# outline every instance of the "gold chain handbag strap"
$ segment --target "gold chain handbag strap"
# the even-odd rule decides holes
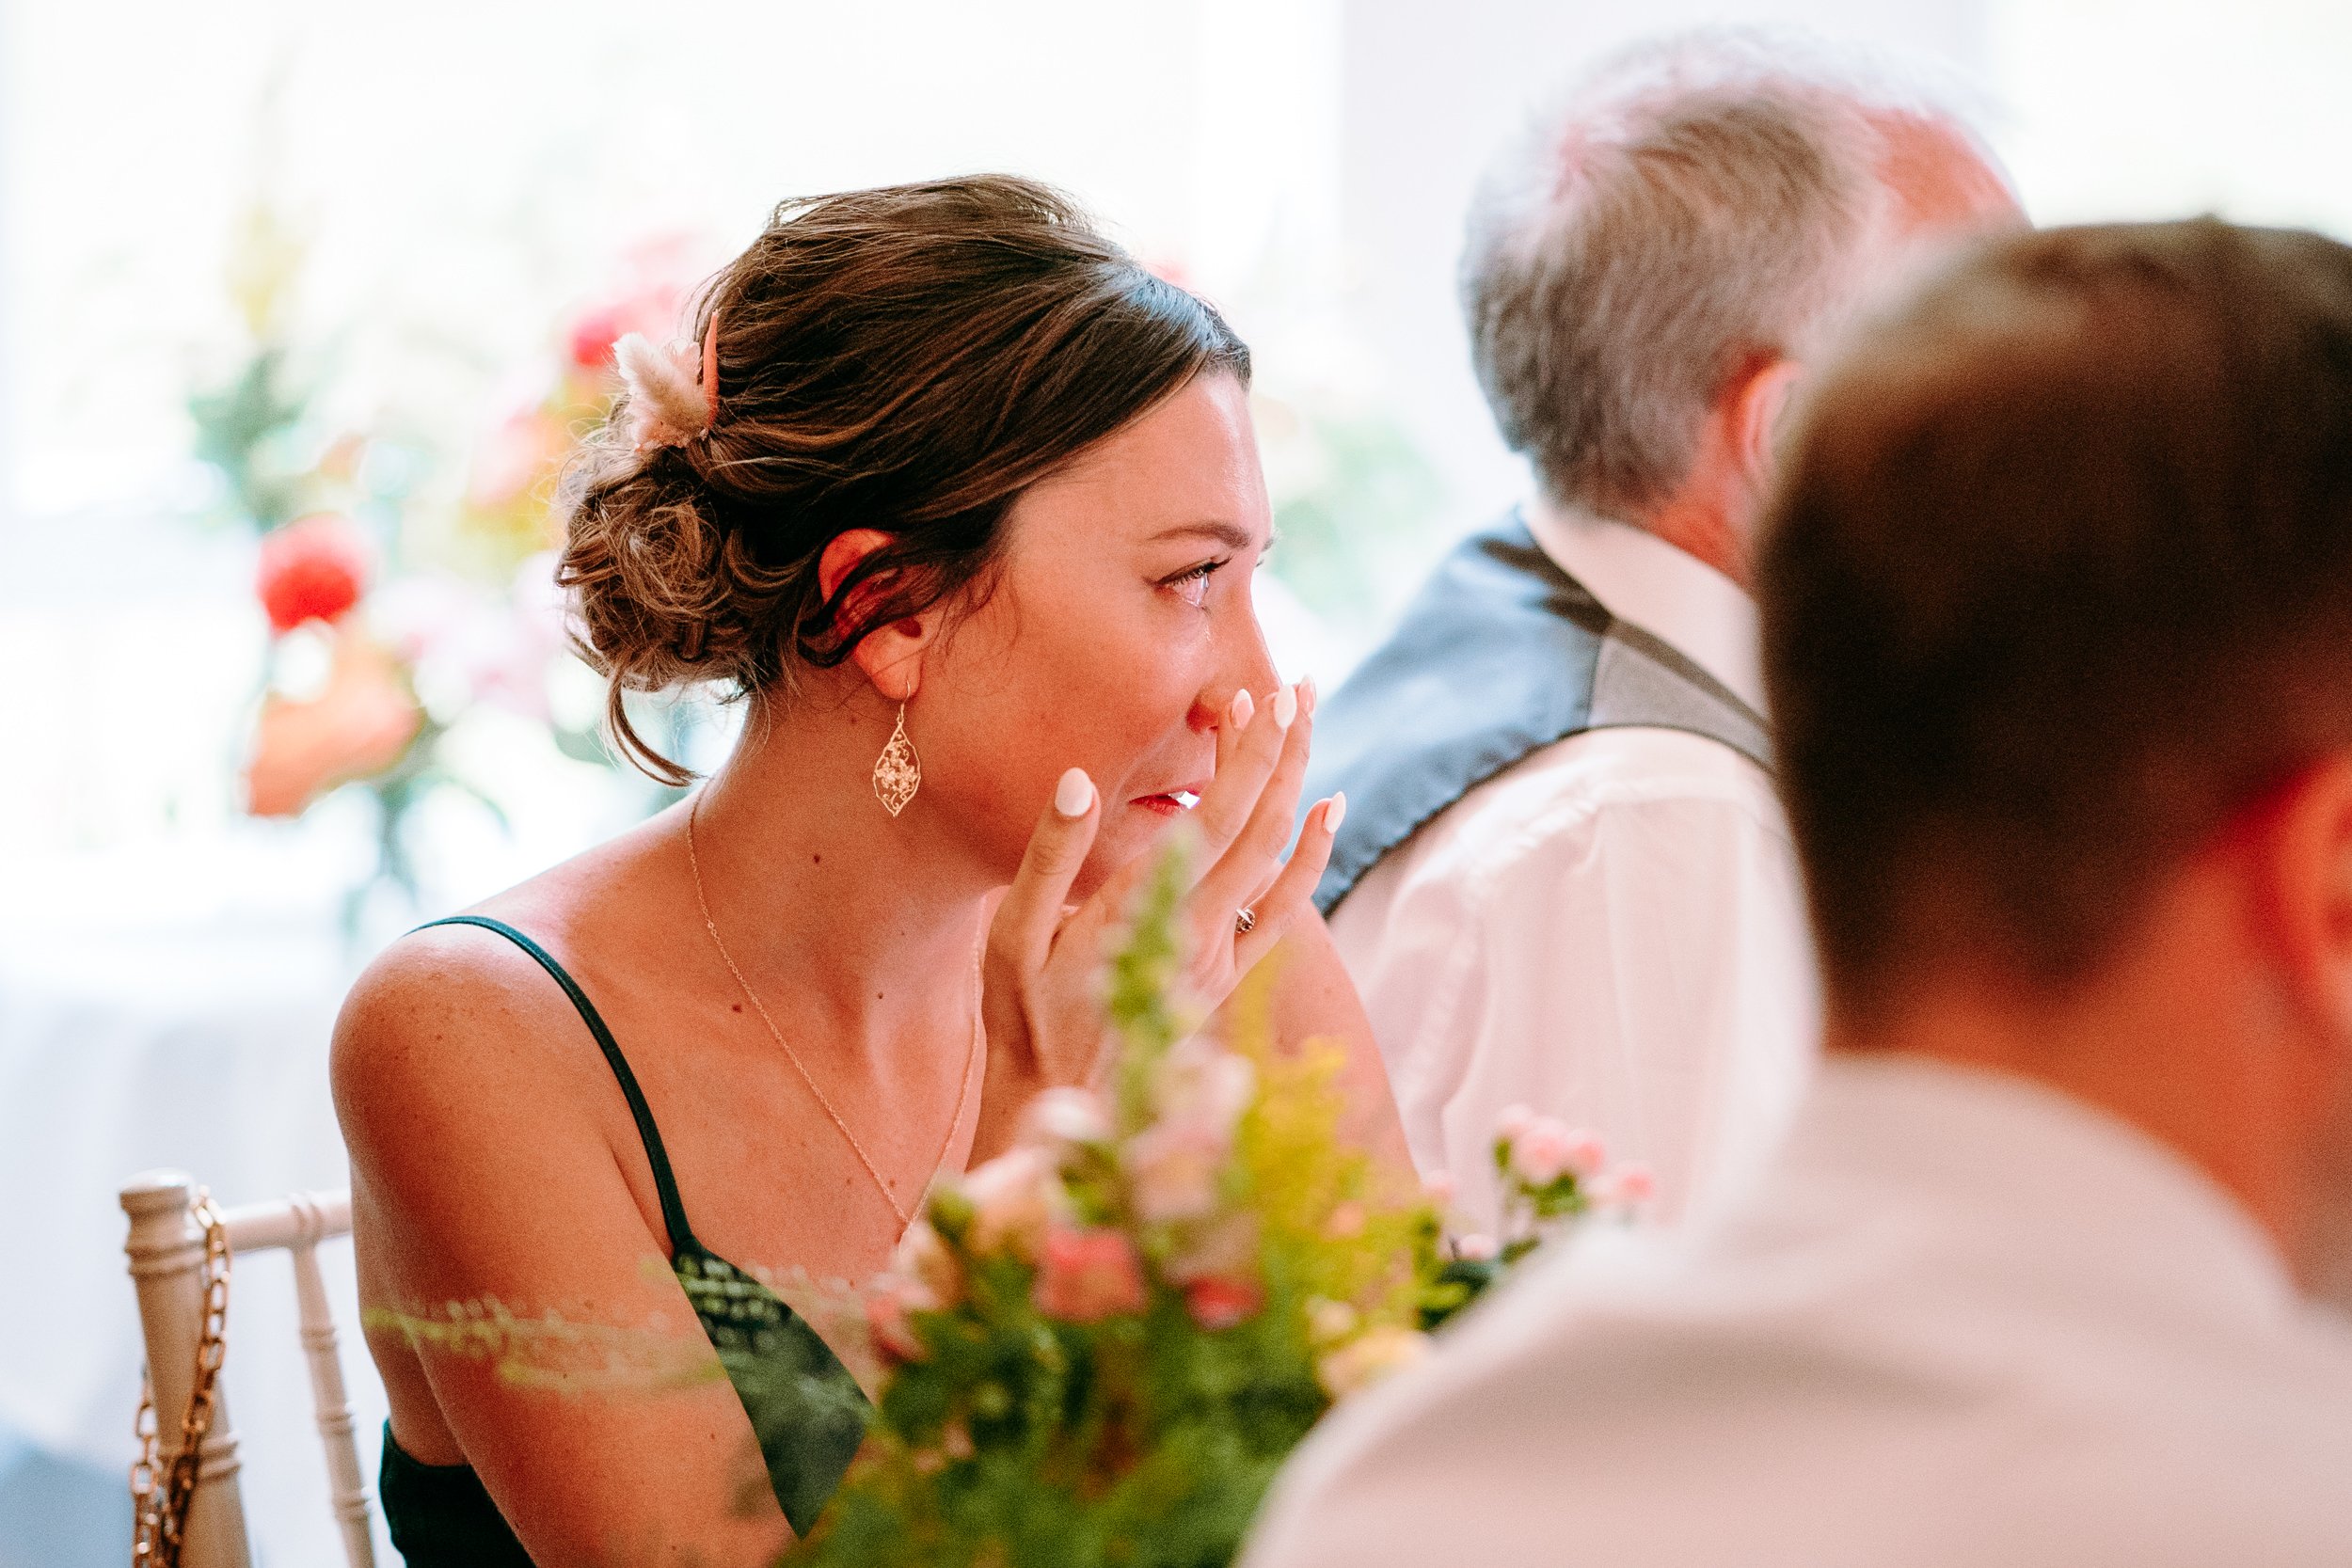
[[[134,1428],[142,1449],[129,1477],[135,1512],[133,1568],[176,1568],[181,1560],[186,1516],[198,1482],[202,1446],[214,1420],[218,1376],[224,1360],[230,1266],[228,1236],[221,1213],[207,1192],[199,1190],[193,1212],[204,1230],[204,1303],[188,1407],[183,1416],[180,1446],[159,1480],[158,1434],[151,1381],[143,1375],[141,1402]]]

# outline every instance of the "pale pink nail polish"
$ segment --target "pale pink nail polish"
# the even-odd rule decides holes
[[[1346,797],[1343,792],[1338,792],[1330,797],[1324,815],[1324,825],[1327,833],[1336,835],[1345,816],[1347,806]]]
[[[1255,711],[1255,700],[1246,688],[1236,691],[1229,709],[1232,725],[1237,731],[1248,728]]]

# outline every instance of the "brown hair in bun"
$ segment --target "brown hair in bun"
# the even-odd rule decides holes
[[[715,681],[738,695],[771,690],[800,665],[837,666],[872,627],[918,612],[976,580],[993,561],[1008,507],[1024,489],[1209,370],[1248,377],[1248,351],[1211,306],[1151,273],[1098,233],[1064,195],[1014,176],[977,176],[786,201],[755,242],[704,290],[694,336],[712,330],[719,392],[709,430],[677,445],[634,446],[625,400],[567,476],[561,506],[566,539],[557,578],[572,595],[584,653],[609,680],[609,727],[625,755],[654,778],[678,785],[691,776],[635,733],[622,695]],[[893,533],[828,596],[818,587],[818,560],[834,536],[859,527]],[[856,615],[843,613],[850,594],[874,583]]]

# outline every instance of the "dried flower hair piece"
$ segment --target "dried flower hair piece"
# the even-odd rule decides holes
[[[717,323],[714,317],[699,348],[683,342],[659,349],[639,333],[625,334],[614,344],[615,360],[628,393],[631,438],[638,449],[684,445],[708,433],[716,421],[718,399],[715,355]]]

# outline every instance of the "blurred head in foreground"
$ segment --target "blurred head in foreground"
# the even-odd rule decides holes
[[[2235,1195],[2314,1284],[2341,1264],[2352,1176],[2352,250],[2310,233],[2247,230],[2210,221],[2049,231],[1997,241],[1935,281],[1829,370],[1807,402],[1758,560],[1769,686],[1829,1004],[1832,1049],[1915,1051],[2029,1075],[2114,1111],[2177,1148]]]
[[[922,762],[921,802],[897,826],[897,841],[984,886],[1004,883],[1062,768],[1084,766],[1105,801],[1097,863],[1125,861],[1213,772],[1216,718],[1238,689],[1272,689],[1276,679],[1250,607],[1249,576],[1269,537],[1270,515],[1247,407],[1249,353],[1212,307],[1134,261],[1057,191],[1010,176],[976,176],[785,202],[760,237],[707,286],[678,359],[674,413],[627,401],[571,476],[563,568],[589,650],[611,679],[610,726],[631,758],[672,784],[688,777],[633,730],[622,696],[707,684],[751,699],[753,726],[792,710],[855,721],[837,760],[803,745],[795,784],[858,796],[899,707]]]
[[[1801,37],[1767,31],[1706,30],[1636,47],[1585,77],[1492,163],[1472,205],[1459,283],[1475,368],[1503,439],[1532,462],[1544,501],[1640,525],[1744,583],[1755,517],[1770,478],[1773,430],[1802,372],[1858,306],[1952,239],[2022,222],[2017,201],[1990,152],[1956,115],[1881,61],[1851,61]]]

